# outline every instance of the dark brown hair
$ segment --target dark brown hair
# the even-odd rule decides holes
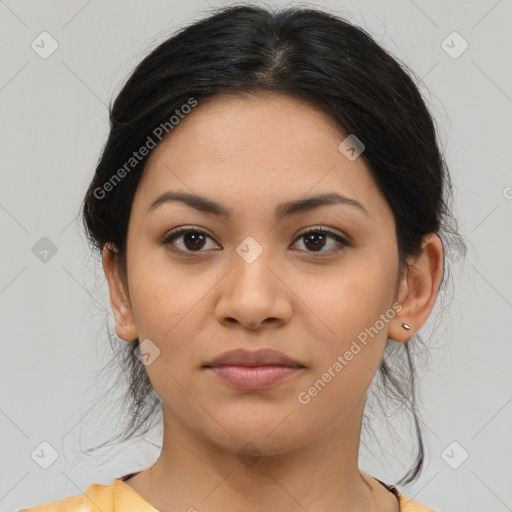
[[[446,163],[438,145],[434,122],[408,68],[385,50],[364,30],[339,17],[315,9],[294,7],[276,11],[262,7],[240,5],[219,9],[207,17],[181,30],[163,42],[140,62],[123,87],[110,110],[110,133],[83,203],[83,217],[87,235],[93,247],[100,251],[107,242],[116,246],[119,263],[125,272],[126,240],[132,202],[149,154],[142,158],[105,194],[98,193],[129,160],[134,152],[154,136],[155,128],[169,122],[170,116],[193,98],[198,102],[222,93],[246,94],[273,91],[299,98],[327,112],[345,133],[356,135],[365,145],[363,156],[394,214],[400,266],[406,269],[406,258],[420,254],[422,237],[432,231],[440,236],[445,247],[451,239],[464,255],[465,247],[450,208],[452,189]],[[387,347],[374,384],[381,387],[387,401],[399,404],[411,414],[417,438],[417,452],[412,469],[397,483],[408,483],[417,478],[424,463],[424,449],[420,416],[417,410],[414,353],[423,342],[417,334],[410,341]],[[130,419],[123,440],[148,427],[162,403],[150,384],[145,368],[135,356],[137,341],[116,349],[116,356],[121,358],[121,368],[129,374]],[[442,288],[447,284],[446,260]]]

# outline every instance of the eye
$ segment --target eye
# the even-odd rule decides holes
[[[325,229],[313,228],[299,235],[297,241],[305,239],[306,252],[314,253],[331,254],[351,245],[345,238],[338,234]],[[171,232],[162,240],[162,244],[174,246],[177,252],[188,253],[192,253],[207,252],[200,249],[207,248],[207,239],[214,241],[208,234],[201,230],[189,228],[184,228]],[[334,248],[323,250],[329,240]],[[175,243],[179,242],[179,248]]]
[[[175,241],[179,240],[181,247],[177,247],[177,252],[206,252],[199,250],[203,248],[207,239],[213,240],[209,235],[204,232],[197,229],[185,228],[187,229],[182,229],[169,233],[162,241],[163,245],[175,245]]]
[[[307,250],[307,252],[317,253],[321,253],[322,257],[325,253],[329,254],[337,252],[350,245],[345,238],[338,234],[328,230],[317,228],[313,228],[301,234],[297,240],[305,239],[304,245],[313,250]],[[321,250],[326,246],[329,239],[335,242],[331,243],[331,248],[334,244],[335,249]],[[338,248],[335,248],[337,244]]]

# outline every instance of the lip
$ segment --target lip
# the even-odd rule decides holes
[[[237,389],[245,391],[259,391],[273,387],[291,378],[306,368],[304,365],[280,352],[270,349],[262,349],[254,351],[250,351],[243,349],[238,349],[224,352],[202,367],[210,371],[224,382]]]
[[[300,363],[280,352],[272,349],[261,349],[254,351],[250,351],[241,348],[234,350],[228,351],[221,354],[203,366],[208,367],[231,366],[239,366],[250,367],[276,365],[295,368],[305,368]]]
[[[302,367],[295,367],[275,365],[257,366],[244,366],[222,365],[223,366],[207,367],[205,368],[210,371],[230,386],[243,391],[261,391],[275,386],[291,378],[306,368]]]

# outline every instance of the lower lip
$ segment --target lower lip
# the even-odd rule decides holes
[[[270,388],[290,378],[300,372],[303,368],[274,365],[249,367],[247,366],[229,366],[210,367],[208,369],[215,373],[219,378],[237,389],[247,391],[258,391]]]

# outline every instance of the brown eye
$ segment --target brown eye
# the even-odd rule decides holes
[[[299,235],[298,240],[304,240],[304,244],[307,252],[315,252],[324,254],[325,253],[329,254],[340,250],[349,245],[349,243],[341,236],[331,231],[320,229],[313,229]],[[331,243],[331,249],[323,250],[328,244],[328,240],[334,240],[335,244]],[[335,248],[332,248],[333,244]]]
[[[206,251],[201,251],[205,246],[208,239],[212,241],[211,237],[202,231],[194,229],[183,229],[169,234],[163,239],[162,244],[174,246],[176,250],[183,252],[204,252]],[[176,247],[175,241],[179,242],[180,247]]]
[[[163,239],[162,244],[171,246],[173,251],[184,253],[194,253],[207,252],[208,249],[214,249],[220,247],[214,244],[213,247],[208,247],[208,241],[213,239],[206,233],[200,230],[187,228],[178,230],[169,234]],[[315,228],[301,234],[297,240],[303,240],[305,251],[309,253],[317,253],[322,256],[331,254],[351,245],[342,236],[328,230]]]

